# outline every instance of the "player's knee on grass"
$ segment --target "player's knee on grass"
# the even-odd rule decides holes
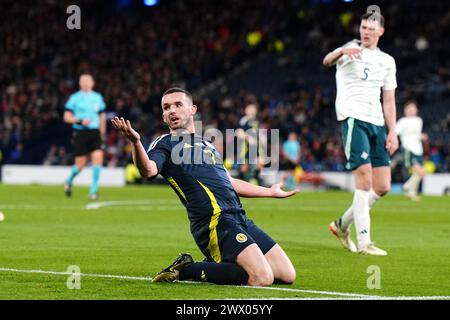
[[[272,285],[274,281],[274,277],[273,272],[269,269],[270,270],[264,269],[266,270],[259,270],[258,272],[254,273],[249,273],[249,276],[248,285],[253,286],[268,286]]]
[[[248,285],[253,286],[269,286],[273,284],[274,280],[274,275],[271,267],[269,263],[265,258],[263,254],[259,248],[256,244],[252,244],[245,249],[237,256],[236,263],[242,267],[249,275]]]
[[[286,284],[292,284],[295,282],[296,278],[296,272],[292,265],[287,265],[286,267],[282,269],[280,274],[276,276],[275,282],[278,282]]]

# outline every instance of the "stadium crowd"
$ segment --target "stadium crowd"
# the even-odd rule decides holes
[[[226,8],[221,4],[208,0],[164,1],[157,7],[145,8],[130,1],[117,1],[113,6],[110,1],[77,1],[82,10],[82,30],[68,30],[65,26],[69,1],[43,1],[32,7],[23,2],[7,0],[0,3],[0,143],[3,163],[24,163],[60,165],[71,165],[70,128],[62,122],[65,101],[78,87],[77,81],[80,73],[91,72],[97,81],[96,90],[104,94],[109,119],[116,115],[130,119],[145,138],[146,144],[165,130],[161,122],[160,97],[165,88],[179,85],[194,92],[199,114],[206,127],[222,129],[237,127],[245,105],[255,101],[259,106],[259,121],[262,128],[279,129],[283,142],[292,131],[298,134],[301,147],[301,165],[305,171],[344,171],[344,157],[334,111],[335,84],[333,74],[322,69],[320,61],[326,51],[358,36],[354,27],[364,9],[340,2],[324,4],[319,1],[255,0],[246,1],[228,0]],[[437,1],[431,5],[418,1],[400,1],[386,5],[387,33],[381,42],[396,59],[399,79],[398,98],[399,115],[402,102],[412,98],[418,99],[422,114],[436,115],[425,123],[425,130],[431,134],[425,145],[425,158],[433,163],[435,171],[450,171],[450,147],[447,139],[450,125],[450,70],[448,58],[450,44],[445,32],[450,16],[442,7],[446,1]],[[328,80],[318,85],[308,81],[308,75],[302,75],[296,85],[285,86],[277,92],[269,94],[258,89],[233,92],[227,90],[214,94],[205,93],[205,85],[218,78],[233,80],[232,75],[239,66],[252,64],[267,52],[284,61],[290,69],[305,54],[317,56],[315,71]],[[114,130],[107,130],[105,166],[124,166],[129,162],[131,149]],[[326,16],[327,12],[343,12],[338,17]],[[439,108],[439,113],[434,112],[431,108]]]

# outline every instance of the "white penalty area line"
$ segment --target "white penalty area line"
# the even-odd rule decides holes
[[[450,299],[450,296],[383,296],[359,294],[327,291],[306,290],[290,288],[270,287],[259,287],[226,285],[225,287],[232,287],[245,289],[266,290],[287,292],[298,293],[302,293],[340,297],[339,299],[388,300],[437,300]],[[118,279],[123,280],[152,281],[152,277],[142,277],[118,275],[92,274],[90,273],[79,273],[63,272],[39,270],[25,270],[10,268],[0,268],[0,272],[22,273],[35,274],[61,275],[68,276],[73,276]],[[178,284],[193,284],[200,285],[211,284],[207,283],[188,281],[179,281]],[[337,299],[335,298],[293,298],[297,300],[332,299]],[[256,299],[254,300],[282,299],[293,300],[290,298],[264,298],[260,299]]]

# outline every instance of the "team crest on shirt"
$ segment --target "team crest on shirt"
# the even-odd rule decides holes
[[[236,241],[240,243],[243,243],[247,241],[247,236],[245,234],[241,233],[240,233],[236,235]]]

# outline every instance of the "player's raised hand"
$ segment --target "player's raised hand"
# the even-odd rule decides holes
[[[360,48],[346,48],[342,49],[342,55],[346,55],[351,59],[361,59],[361,55],[362,49]]]
[[[385,146],[391,156],[396,152],[399,146],[398,138],[396,132],[390,131],[387,136],[386,141],[386,146]]]
[[[272,197],[277,198],[286,198],[294,195],[300,191],[301,190],[297,189],[289,191],[285,191],[281,189],[282,185],[282,183],[278,183],[271,186],[273,187],[269,188],[272,190]]]
[[[123,136],[127,139],[132,143],[134,143],[140,141],[140,136],[138,132],[137,132],[133,129],[129,120],[126,120],[122,117],[114,117],[111,121],[115,129],[119,130]]]

